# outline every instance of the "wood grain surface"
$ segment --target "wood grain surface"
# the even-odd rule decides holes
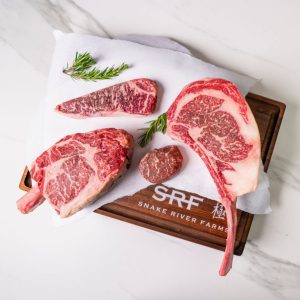
[[[221,250],[225,250],[227,224],[226,217],[223,206],[215,200],[205,198],[200,195],[195,194],[176,189],[176,187],[170,187],[162,185],[151,185],[133,195],[123,197],[103,206],[95,211],[96,213],[131,223],[193,242]],[[262,144],[262,158],[264,166],[266,172],[270,162],[277,137],[285,109],[285,104],[280,102],[250,93],[246,97],[248,103],[253,113],[259,128]],[[254,215],[238,210],[238,220],[237,233],[235,247],[235,255],[241,255],[244,249]],[[31,187],[31,183],[30,174],[26,166],[19,186],[21,190],[28,191]]]

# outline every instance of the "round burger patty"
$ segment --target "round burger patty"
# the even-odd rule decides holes
[[[142,158],[140,162],[139,167],[140,172],[145,179],[152,183],[161,183],[167,180],[172,176],[178,172],[182,165],[183,158],[181,152],[177,146],[172,145],[161,148],[155,149],[149,152]]]

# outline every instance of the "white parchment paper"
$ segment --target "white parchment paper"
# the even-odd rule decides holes
[[[77,34],[64,34],[60,32],[55,32],[57,42],[50,71],[47,96],[41,106],[41,112],[42,120],[40,133],[35,136],[43,139],[43,143],[35,148],[29,147],[28,156],[28,161],[32,162],[41,152],[49,147],[65,135],[78,132],[84,132],[100,128],[108,127],[123,128],[132,134],[136,140],[140,133],[137,129],[145,127],[145,122],[155,118],[167,109],[184,86],[193,81],[208,77],[220,77],[234,82],[244,96],[255,82],[254,79],[211,65],[193,57],[188,50],[181,45],[166,38],[131,35],[127,37],[123,36],[113,40],[94,36]],[[85,119],[71,119],[54,112],[54,107],[59,103],[114,84],[140,77],[146,77],[157,81],[159,85],[159,101],[156,113],[148,117],[109,117]],[[218,199],[218,194],[214,183],[207,169],[202,161],[188,146],[172,140],[167,135],[157,134],[148,147],[142,149],[136,145],[131,167],[118,184],[110,191],[93,204],[68,219],[61,219],[54,213],[55,224],[64,224],[82,217],[100,206],[113,201],[123,196],[132,194],[149,185],[138,172],[138,164],[142,156],[151,149],[171,144],[178,145],[184,157],[184,164],[180,173],[175,177],[164,183],[171,187],[196,193],[212,199]],[[132,67],[124,72],[114,79],[95,82],[75,81],[61,72],[67,62],[71,63],[76,51],[81,52],[89,51],[97,60],[99,68],[126,62]],[[269,203],[268,179],[265,173],[261,169],[260,176],[260,181],[257,191],[238,198],[237,207],[245,211],[256,214],[267,213],[271,211]],[[149,46],[141,45],[145,43]]]

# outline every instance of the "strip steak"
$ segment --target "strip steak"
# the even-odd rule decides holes
[[[142,116],[144,115],[148,115],[154,112],[157,100],[157,86],[155,82],[149,79],[143,78],[132,80],[118,84],[102,89],[96,91],[83,96],[66,101],[56,106],[55,110],[60,113],[73,118],[83,118],[107,116],[134,115]]]
[[[189,145],[200,157],[206,165],[217,187],[220,199],[226,210],[228,231],[227,236],[225,253],[219,274],[223,276],[227,274],[231,267],[232,263],[236,233],[237,218],[236,211],[236,197],[255,190],[258,182],[258,177],[260,157],[260,138],[258,128],[252,113],[246,101],[241,95],[238,90],[231,82],[221,79],[205,79],[188,84],[180,93],[167,112],[167,133],[173,138]]]
[[[105,193],[120,176],[125,173],[129,166],[133,148],[133,138],[129,133],[121,129],[107,128],[84,133],[78,133],[66,136],[40,155],[33,163],[30,172],[32,178],[38,183],[16,203],[18,208],[22,213],[27,213],[33,210],[47,198],[50,203],[61,217],[67,217],[75,213],[84,207],[92,203]]]

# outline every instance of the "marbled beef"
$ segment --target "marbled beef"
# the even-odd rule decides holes
[[[69,117],[76,118],[83,118],[107,116],[134,115],[142,116],[144,115],[148,115],[154,112],[157,100],[157,86],[155,82],[149,79],[143,78],[132,80],[101,89],[83,96],[66,101],[56,106],[55,110]]]
[[[231,82],[221,79],[205,79],[188,84],[177,97],[167,112],[167,133],[173,138],[189,145],[200,157],[206,165],[216,185],[222,202],[226,210],[228,232],[225,253],[219,274],[224,276],[231,268],[235,242],[237,220],[236,209],[236,197],[255,190],[258,182],[258,175],[260,159],[260,138],[258,128],[252,113],[246,101],[241,95],[236,87]]]
[[[145,179],[152,183],[161,183],[167,180],[178,172],[182,165],[183,158],[181,153],[178,147],[174,145],[168,146],[150,151],[142,158],[140,162],[139,167],[140,172]]]
[[[111,128],[107,128],[84,133],[78,133],[66,136],[40,155],[33,163],[30,172],[32,178],[37,184],[17,202],[17,206],[22,213],[27,213],[33,210],[47,198],[50,203],[61,217],[68,217],[96,200],[109,189],[116,180],[128,169],[133,147],[133,139],[131,135],[124,130]]]

